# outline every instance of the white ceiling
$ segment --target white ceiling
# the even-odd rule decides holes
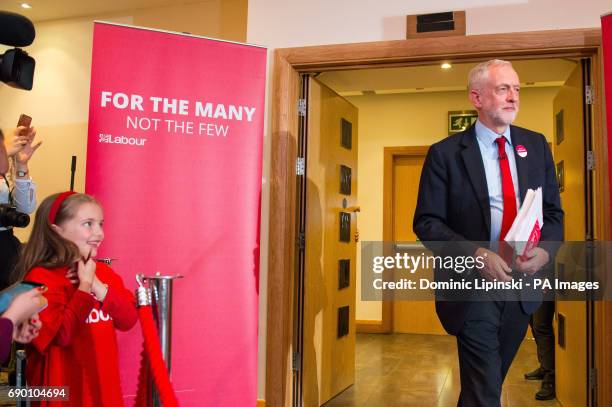
[[[477,63],[463,63],[459,64],[453,64],[452,68],[447,70],[441,69],[439,64],[435,65],[373,69],[366,69],[343,71],[332,71],[324,72],[317,76],[317,79],[342,95],[348,96],[361,94],[365,92],[370,94],[409,93],[459,90],[466,89],[468,72]],[[558,86],[562,85],[577,65],[577,61],[566,59],[541,59],[537,60],[525,60],[513,61],[513,65],[519,76],[523,87]]]
[[[32,9],[24,9],[20,6],[22,1],[16,0],[0,0],[0,10],[11,11],[21,14],[29,18],[33,21],[42,21],[72,18],[95,15],[100,15],[118,13],[128,10],[186,4],[201,3],[202,0],[97,0],[25,0],[23,1],[31,5]]]

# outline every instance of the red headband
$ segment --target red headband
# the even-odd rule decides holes
[[[58,196],[53,202],[49,212],[48,219],[50,223],[51,224],[55,224],[57,214],[61,205],[66,198],[74,194],[76,194],[76,192],[72,191],[67,191],[58,195]]]

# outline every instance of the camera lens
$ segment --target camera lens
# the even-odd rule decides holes
[[[16,210],[16,208],[9,205],[0,205],[0,226],[3,227],[20,227],[20,228],[28,226],[30,219],[29,215],[20,212]]]

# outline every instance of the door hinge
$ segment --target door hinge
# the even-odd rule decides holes
[[[587,151],[586,152],[586,162],[587,170],[591,171],[594,170],[596,165],[594,152],[590,150],[589,150]]]
[[[586,104],[589,105],[593,105],[594,103],[594,92],[592,86],[588,85],[585,85],[585,94]]]
[[[589,371],[589,386],[592,390],[593,389],[597,388],[597,381],[598,377],[597,370],[596,368],[591,368]]]
[[[306,99],[298,99],[298,115],[305,118],[306,114],[307,107],[306,103]]]
[[[292,367],[293,371],[300,371],[301,369],[301,361],[300,354],[297,352],[293,352],[292,361]]]
[[[304,157],[297,157],[296,160],[296,175],[301,176],[303,176],[305,173],[305,161]]]
[[[296,238],[296,244],[298,249],[300,250],[304,250],[305,248],[305,233],[303,232],[299,232]]]

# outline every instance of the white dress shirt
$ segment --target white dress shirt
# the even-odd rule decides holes
[[[492,243],[499,240],[501,232],[503,213],[503,200],[502,181],[499,160],[498,147],[495,141],[499,136],[504,136],[506,139],[505,149],[508,159],[517,201],[517,209],[520,205],[520,199],[516,161],[510,134],[510,129],[509,125],[501,135],[496,133],[477,120],[475,127],[476,135],[484,166],[488,190],[491,219],[490,239]]]

